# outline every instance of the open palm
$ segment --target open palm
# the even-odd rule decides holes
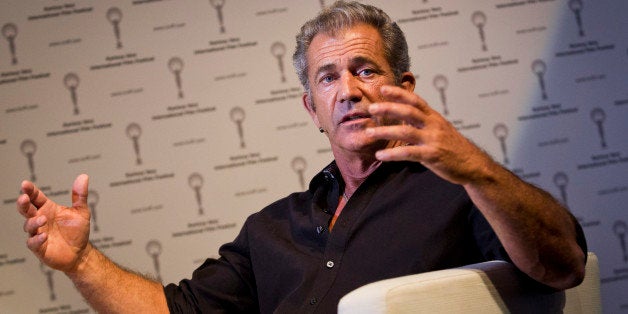
[[[88,177],[80,174],[75,181],[72,188],[72,207],[61,206],[46,197],[33,183],[26,181],[22,184],[22,189],[25,194],[18,198],[18,209],[27,219],[24,225],[24,230],[30,235],[26,245],[47,265],[52,268],[66,272],[70,272],[74,270],[88,246],[90,223],[90,212],[87,206]]]

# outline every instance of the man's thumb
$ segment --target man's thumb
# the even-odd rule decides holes
[[[87,174],[80,174],[75,180],[73,184],[72,191],[72,201],[73,207],[87,207],[88,188],[89,178]]]

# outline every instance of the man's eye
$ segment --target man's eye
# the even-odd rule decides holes
[[[364,69],[359,72],[359,75],[364,76],[370,76],[374,74],[375,72],[374,70],[370,69]]]
[[[331,75],[326,75],[321,78],[321,82],[328,83],[332,82],[334,79],[335,78]]]

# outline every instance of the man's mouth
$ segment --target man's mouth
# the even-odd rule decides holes
[[[371,119],[372,117],[370,114],[366,113],[358,112],[354,112],[356,113],[351,113],[344,116],[341,121],[340,123],[350,122],[352,121],[364,119]]]

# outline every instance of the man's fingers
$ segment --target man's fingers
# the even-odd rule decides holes
[[[22,192],[28,196],[31,202],[36,208],[40,208],[48,199],[42,191],[35,185],[32,182],[24,180],[21,185]]]
[[[32,251],[37,254],[41,251],[42,246],[47,239],[48,237],[49,236],[45,233],[41,233],[28,238],[26,242],[27,242],[27,247]]]
[[[17,202],[17,206],[18,212],[22,215],[27,218],[33,217],[37,214],[37,209],[31,202],[28,195],[24,194],[23,194],[18,197]]]
[[[87,174],[80,174],[75,180],[73,184],[72,191],[72,203],[74,207],[87,207],[88,190],[89,178]]]
[[[379,103],[371,104],[368,108],[369,113],[373,115],[387,119],[402,121],[408,124],[412,125],[416,127],[423,127],[425,119],[425,114],[418,110],[414,107],[404,104],[388,102]]]
[[[39,229],[40,228],[45,225],[47,221],[47,217],[42,215],[40,216],[27,219],[24,223],[23,230],[30,235],[33,236],[37,234]]]
[[[430,115],[436,112],[421,97],[408,90],[395,86],[382,86],[381,91],[386,101],[369,105],[368,109],[371,114],[376,116],[403,121],[418,128],[422,128],[426,123]]]
[[[380,90],[385,99],[392,102],[398,102],[413,105],[424,113],[430,113],[432,110],[424,99],[414,93],[397,86],[392,86],[388,85],[386,86],[382,86]]]
[[[375,139],[384,139],[395,140],[416,145],[420,145],[422,142],[422,135],[421,130],[409,125],[394,125],[392,126],[384,126],[366,129],[366,134]]]
[[[411,161],[422,162],[421,147],[409,145],[410,146],[399,146],[383,150],[377,151],[375,155],[378,160],[385,161],[404,161],[409,160]]]

